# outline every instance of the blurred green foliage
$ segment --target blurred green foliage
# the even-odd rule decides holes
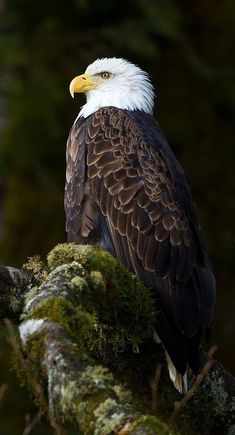
[[[76,75],[83,72],[86,66],[98,57],[124,57],[136,63],[149,72],[156,89],[156,116],[167,136],[171,145],[189,176],[218,284],[218,292],[214,338],[219,344],[221,350],[218,356],[227,367],[235,372],[235,363],[232,359],[234,342],[235,317],[234,282],[235,237],[234,228],[235,204],[235,150],[234,146],[235,82],[234,48],[235,44],[235,3],[231,0],[198,1],[178,0],[42,0],[36,3],[25,0],[6,0],[0,2],[0,46],[1,104],[5,125],[1,132],[0,157],[0,194],[2,198],[0,206],[3,213],[3,225],[0,243],[1,263],[22,264],[27,256],[38,253],[44,256],[56,243],[65,241],[63,199],[66,137],[84,99],[71,100],[68,91],[69,82]]]

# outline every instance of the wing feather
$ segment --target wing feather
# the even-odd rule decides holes
[[[187,256],[192,249],[194,241],[188,218],[181,200],[177,194],[175,182],[169,169],[170,155],[166,160],[164,152],[144,142],[145,137],[132,120],[122,111],[111,108],[106,108],[102,110],[101,124],[97,124],[96,115],[92,118],[92,135],[89,142],[88,167],[96,167],[88,172],[96,183],[96,177],[100,178],[104,186],[100,193],[100,202],[101,210],[107,214],[112,227],[117,230],[121,237],[118,243],[123,243],[122,238],[127,237],[126,230],[127,213],[131,214],[131,223],[138,231],[132,230],[137,240],[130,240],[130,230],[127,235],[136,254],[150,270],[157,270],[160,277],[164,276],[166,272],[176,281],[184,277],[184,281],[192,272],[193,264],[188,263]],[[149,245],[152,247],[153,253],[145,252],[141,248],[141,242],[147,231],[154,233]],[[93,144],[94,126],[97,126],[97,134],[102,131],[100,143]],[[105,203],[110,195],[115,197],[111,207],[106,211]],[[174,255],[172,264],[174,273],[171,268],[171,247],[177,247],[179,255]]]
[[[165,339],[172,348],[169,353],[172,358],[176,360],[177,350],[173,346],[170,331],[174,321],[185,336],[191,336],[198,333],[200,323],[205,328],[210,326],[214,301],[214,292],[213,275],[209,265],[195,211],[190,189],[182,169],[170,149],[161,131],[150,115],[122,110],[111,107],[107,107],[97,111],[86,120],[85,127],[79,126],[79,132],[76,136],[77,149],[73,131],[70,136],[70,144],[67,159],[67,176],[66,199],[67,227],[73,227],[75,219],[74,214],[79,213],[84,195],[82,186],[86,175],[86,169],[92,195],[101,213],[105,216],[107,228],[106,234],[110,234],[115,253],[121,262],[134,271],[146,284],[154,288],[157,297],[166,311],[159,324],[159,332],[164,342],[164,324],[168,323],[169,333],[165,333]],[[82,162],[84,158],[84,146],[87,142],[86,166]],[[71,186],[75,178],[77,187]],[[75,231],[79,231],[78,224]]]

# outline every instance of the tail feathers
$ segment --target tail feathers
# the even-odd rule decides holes
[[[178,372],[173,363],[160,338],[156,331],[155,330],[153,338],[155,342],[159,344],[160,343],[163,345],[165,352],[168,368],[170,378],[172,381],[175,387],[181,394],[186,393],[188,389],[187,384],[187,368],[186,370],[184,374],[185,375],[182,375]]]
[[[188,388],[187,387],[187,370],[184,375],[181,375],[176,369],[167,351],[165,351],[169,374],[170,378],[172,381],[176,389],[181,393],[186,393]]]

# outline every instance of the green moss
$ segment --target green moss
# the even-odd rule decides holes
[[[82,434],[87,435],[94,434],[95,421],[94,414],[96,410],[99,406],[99,404],[104,402],[107,400],[109,393],[108,391],[100,391],[93,394],[89,393],[89,397],[88,400],[82,400],[77,402],[76,411],[77,418],[79,424],[82,429]]]
[[[93,247],[92,250],[93,250],[93,254],[91,258],[91,264],[92,270],[96,270],[100,271],[104,278],[106,282],[109,282],[109,280],[116,277],[117,275],[117,268],[120,272],[123,270],[125,270],[118,262],[114,257],[107,252],[100,249],[96,247]]]
[[[118,384],[116,386],[115,384],[113,388],[118,398],[121,402],[132,402],[133,400],[133,398],[131,392],[122,386],[123,385]]]
[[[105,293],[107,288],[107,286],[104,277],[100,271],[91,271],[90,276],[90,282],[94,291],[98,291],[101,293]]]
[[[87,350],[93,352],[93,356],[101,357],[107,361],[116,357],[117,354],[131,348],[133,352],[138,352],[140,343],[147,337],[152,337],[154,327],[156,312],[153,298],[150,291],[131,273],[118,263],[116,259],[109,254],[97,248],[86,245],[60,244],[55,247],[48,256],[49,268],[60,267],[60,271],[71,284],[73,291],[78,292],[76,304],[79,303],[85,311],[96,317],[97,321],[93,330],[89,330],[87,337]],[[68,296],[71,300],[71,291]],[[57,268],[52,273],[57,273]],[[68,324],[68,318],[65,323]]]
[[[49,269],[52,270],[61,265],[70,263],[75,261],[87,268],[89,268],[89,264],[93,255],[93,248],[89,245],[80,245],[70,244],[64,243],[66,244],[59,244],[49,253],[47,258]]]
[[[23,264],[22,269],[25,273],[31,277],[33,283],[36,284],[41,284],[46,278],[48,273],[46,269],[45,265],[41,259],[40,256],[36,255],[32,257],[29,257],[27,263]]]
[[[49,253],[47,258],[48,262],[49,269],[52,270],[59,266],[63,264],[72,263],[70,262],[75,261],[79,263],[89,272],[92,270],[99,270],[103,274],[105,278],[109,278],[112,274],[118,264],[116,259],[106,252],[101,250],[97,247],[87,245],[65,244],[59,244]]]
[[[97,248],[87,245],[59,244],[48,254],[48,265],[51,270],[59,266],[76,261],[86,272],[86,279],[90,278],[90,283],[93,287],[94,291],[98,287],[103,290],[107,287],[111,297],[119,295],[122,305],[128,305],[128,302],[132,301],[132,309],[135,305],[136,316],[138,316],[138,312],[142,304],[144,303],[146,308],[151,308],[152,312],[154,303],[149,290],[145,288],[143,284],[137,279],[135,275],[129,272],[113,257],[108,253]]]
[[[69,381],[63,390],[63,392],[60,403],[60,408],[65,416],[71,415],[73,420],[73,413],[82,428],[84,434],[94,433],[95,422],[94,415],[96,414],[97,410],[102,403],[106,402],[108,398],[113,397],[113,401],[117,395],[112,390],[112,385],[114,382],[112,374],[108,370],[101,366],[88,366],[79,377],[79,382]]]
[[[134,310],[134,314],[138,320],[139,311],[147,311],[150,318],[150,311],[153,318],[156,314],[154,307],[154,301],[149,289],[146,289],[144,285],[137,279],[135,275],[127,271],[123,266],[119,264],[117,260],[108,253],[97,248],[86,245],[63,244],[59,244],[48,254],[48,265],[51,270],[64,264],[75,262],[85,271],[85,278],[93,290],[105,291],[107,287],[107,297],[112,298],[112,302],[116,302],[118,310],[120,304],[128,310],[130,302],[131,304],[130,311]],[[100,304],[100,299],[97,304]]]
[[[13,354],[13,365],[18,378],[19,378],[22,385],[25,386],[33,397],[34,401],[36,405],[42,412],[46,414],[48,410],[45,391],[43,387],[44,385],[44,379],[43,368],[41,365],[42,357],[44,350],[44,339],[43,334],[34,334],[33,337],[28,340],[27,345],[27,360],[24,356],[24,354],[21,348],[20,340],[17,336],[17,340],[19,343],[19,347],[15,348],[15,352]]]
[[[85,389],[83,385],[84,395],[80,393],[81,382],[73,381],[69,381],[63,389],[63,391],[60,397],[60,401],[58,404],[58,409],[59,413],[63,415],[65,420],[73,422],[76,421],[82,429],[82,434],[89,434],[93,433],[91,429],[94,423],[94,411],[97,407],[100,402],[104,401],[107,397],[107,392],[103,391],[94,392],[94,394],[90,390],[90,388]]]
[[[33,287],[25,294],[24,299],[25,305],[27,305],[27,303],[31,301],[37,294],[39,290],[40,289],[36,286]]]
[[[113,375],[109,372],[107,368],[102,367],[98,365],[94,367],[88,367],[83,373],[81,377],[81,379],[84,385],[88,385],[91,384],[92,386],[92,390],[94,393],[97,391],[108,388],[107,387],[107,386],[114,382]],[[86,390],[84,393],[86,394]]]
[[[36,301],[25,315],[26,319],[47,319],[63,327],[68,337],[73,339],[74,349],[64,339],[62,352],[52,369],[55,373],[46,374],[49,384],[51,379],[66,368],[66,358],[74,351],[81,359],[86,355],[94,357],[112,370],[116,379],[127,381],[133,395],[115,382],[109,372],[102,367],[90,367],[79,374],[79,384],[75,381],[73,372],[70,380],[68,374],[58,406],[58,412],[62,412],[67,421],[69,412],[73,421],[75,416],[86,434],[94,433],[100,435],[115,433],[124,426],[125,434],[155,434],[165,429],[165,425],[152,416],[137,417],[149,411],[149,388],[144,385],[155,363],[157,354],[156,346],[152,339],[156,315],[155,303],[150,291],[132,274],[123,267],[109,254],[93,247],[63,244],[56,247],[48,256],[48,264],[52,271],[41,286],[32,288],[26,297],[26,302],[32,300]],[[201,420],[200,409],[207,415],[208,422],[213,425],[214,418],[225,419],[229,412],[228,426],[233,423],[231,411],[235,408],[234,403],[229,403],[223,380],[216,371],[212,371],[206,379],[200,391],[191,400],[193,405],[184,409],[175,425],[180,428],[182,421],[187,433],[187,420],[196,423],[190,427],[190,433],[200,433],[201,429],[206,433],[205,421]],[[43,373],[43,367],[39,367],[43,358],[45,342],[43,336],[34,334],[27,342],[27,353],[32,362],[31,374]],[[162,398],[166,393],[168,403],[164,403],[165,417],[172,404],[176,393],[172,393],[170,406],[169,394],[162,390]],[[132,415],[134,408],[138,421],[128,420],[128,403],[132,405]],[[141,410],[139,403],[141,394]]]
[[[22,311],[23,303],[23,298],[19,298],[19,296],[17,295],[12,297],[11,297],[9,301],[9,307],[12,312],[16,314],[21,312]]]
[[[141,344],[146,338],[152,338],[156,314],[152,294],[134,275],[130,273],[109,254],[91,246],[68,245],[64,244],[56,247],[48,256],[49,267],[52,271],[47,277],[45,283],[45,292],[43,286],[33,289],[27,297],[27,301],[38,296],[38,301],[26,315],[26,318],[45,319],[55,322],[62,326],[76,344],[80,355],[88,353],[102,361],[104,364],[121,363],[121,355],[126,355],[126,352],[138,352]],[[117,386],[111,378],[107,379],[102,367],[100,373],[92,368],[90,372],[86,371],[82,376],[78,387],[68,380],[63,393],[62,406],[65,414],[75,388],[78,399],[73,402],[73,411],[85,419],[81,426],[86,428],[85,433],[93,433],[94,425],[94,414],[96,411],[96,420],[101,434],[105,434],[110,428],[110,423],[116,427],[121,427],[124,420],[121,403],[126,402],[129,393],[123,392],[121,387]],[[29,340],[30,353],[34,361],[40,361],[42,357],[42,344],[39,337],[34,336],[33,341]],[[113,400],[117,411],[114,420],[110,421],[111,403],[107,399]],[[103,405],[108,413],[102,422],[97,408],[101,409]],[[113,386],[107,397],[106,388],[110,382]],[[51,286],[53,296],[49,297],[48,289]],[[92,399],[87,403],[86,397],[92,394]],[[129,397],[130,403],[135,399]]]
[[[30,314],[30,318],[40,319],[45,318],[52,321],[56,322],[65,328],[65,329],[80,345],[85,344],[87,339],[90,332],[93,331],[96,323],[96,319],[95,315],[85,312],[83,308],[79,305],[75,305],[68,301],[63,297],[56,296],[58,297],[52,297],[47,299],[40,304],[37,305]]]
[[[31,369],[31,375],[32,375],[38,379],[43,377],[43,367],[41,364],[45,350],[44,343],[45,339],[43,331],[42,333],[36,333],[31,337],[27,340],[27,352],[29,356],[30,365]]]
[[[85,289],[88,290],[88,285],[85,279],[79,276],[74,276],[76,277],[73,277],[71,281],[72,285],[76,287],[77,289],[81,291]]]
[[[163,430],[166,435],[170,435],[170,431],[168,430],[167,429],[167,425],[163,423],[157,418],[155,416],[151,416],[147,415],[148,416],[142,416],[135,421],[129,428],[125,433],[127,435],[155,435],[160,434]]]

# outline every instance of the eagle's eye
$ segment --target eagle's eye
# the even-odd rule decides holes
[[[100,75],[102,79],[108,79],[109,78],[111,74],[108,72],[102,72]]]

